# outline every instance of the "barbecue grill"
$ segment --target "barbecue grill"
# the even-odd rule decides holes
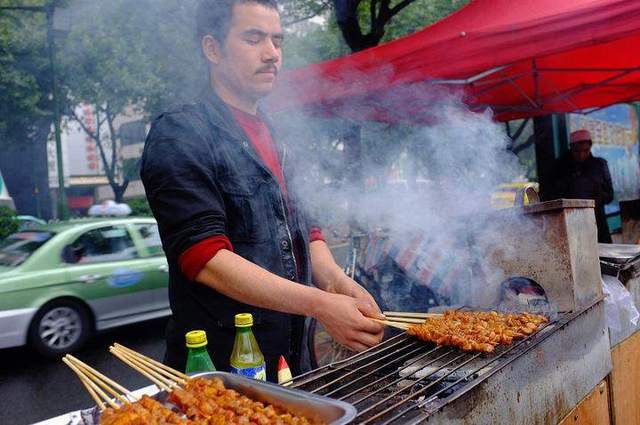
[[[556,424],[604,379],[611,369],[608,330],[605,323],[597,250],[595,221],[592,201],[563,201],[525,206],[516,220],[500,220],[493,230],[502,232],[504,240],[523,248],[518,254],[505,256],[500,248],[487,253],[487,260],[501,269],[498,278],[521,276],[533,278],[544,288],[553,311],[550,322],[534,334],[511,345],[499,347],[493,354],[469,353],[420,341],[403,333],[396,335],[377,346],[344,360],[333,363],[297,377],[292,387],[352,403],[359,411],[353,423],[364,424],[512,424]],[[539,230],[523,234],[523,219],[525,228]]]

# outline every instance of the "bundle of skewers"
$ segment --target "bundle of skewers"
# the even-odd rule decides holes
[[[387,320],[375,320],[384,325],[405,330],[408,334],[428,342],[433,342],[439,345],[456,347],[465,351],[492,353],[498,345],[510,345],[514,340],[526,337],[536,332],[549,321],[545,316],[528,313],[499,313],[494,311],[484,312],[473,312],[454,310],[447,310],[443,314],[431,313],[383,312]]]
[[[302,416],[295,415],[280,407],[253,400],[231,389],[226,388],[219,378],[208,379],[188,376],[157,361],[119,344],[115,344],[109,349],[113,354],[129,366],[142,374],[168,393],[166,405],[146,395],[138,397],[116,382],[71,355],[64,356],[63,360],[77,375],[101,411],[100,424],[104,425],[173,424],[197,425],[204,424],[230,424],[251,423],[274,424],[297,424],[302,425],[319,423]]]

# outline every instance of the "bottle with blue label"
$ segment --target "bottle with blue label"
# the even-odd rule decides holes
[[[259,347],[251,328],[253,324],[253,318],[251,314],[247,313],[242,313],[235,316],[236,335],[232,352],[230,359],[230,372],[236,374],[259,380],[266,381],[266,370],[264,357]]]

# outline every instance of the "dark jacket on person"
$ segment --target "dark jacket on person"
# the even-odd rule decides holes
[[[287,204],[277,181],[258,156],[228,107],[212,92],[207,92],[200,101],[182,106],[161,115],[153,122],[145,144],[141,162],[141,177],[151,209],[158,222],[162,242],[169,266],[169,298],[173,315],[168,325],[166,363],[178,369],[184,369],[186,361],[185,332],[195,329],[207,330],[208,348],[217,369],[227,370],[235,336],[234,317],[237,313],[250,312],[254,319],[253,330],[267,363],[267,375],[270,380],[275,380],[278,356],[283,355],[291,362],[294,373],[310,368],[304,318],[251,306],[232,299],[203,284],[191,281],[182,273],[178,260],[180,255],[191,246],[212,236],[225,235],[231,241],[235,253],[296,285],[310,283],[311,275],[308,234],[309,227],[293,191],[289,190]],[[285,161],[286,150],[278,144],[282,167],[286,177],[291,174]]]
[[[552,181],[549,199],[563,198],[572,199],[591,199],[596,202],[595,213],[598,232],[598,241],[602,243],[611,243],[610,231],[607,224],[604,206],[613,201],[614,193],[608,165],[605,159],[590,155],[584,162],[576,162],[569,153],[560,159],[556,167],[556,172]]]

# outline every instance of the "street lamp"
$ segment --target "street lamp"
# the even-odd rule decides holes
[[[64,176],[60,122],[60,113],[59,98],[56,78],[55,55],[55,44],[54,31],[68,31],[70,26],[70,21],[67,19],[56,19],[59,13],[62,9],[55,7],[56,0],[52,0],[41,6],[6,6],[0,7],[0,10],[9,10],[36,13],[45,13],[47,21],[47,38],[49,59],[52,76],[52,90],[54,133],[56,146],[56,151],[58,182],[59,187],[58,192],[58,217],[64,220],[69,218],[69,214],[64,183]],[[68,15],[63,13],[64,17],[68,19]]]

